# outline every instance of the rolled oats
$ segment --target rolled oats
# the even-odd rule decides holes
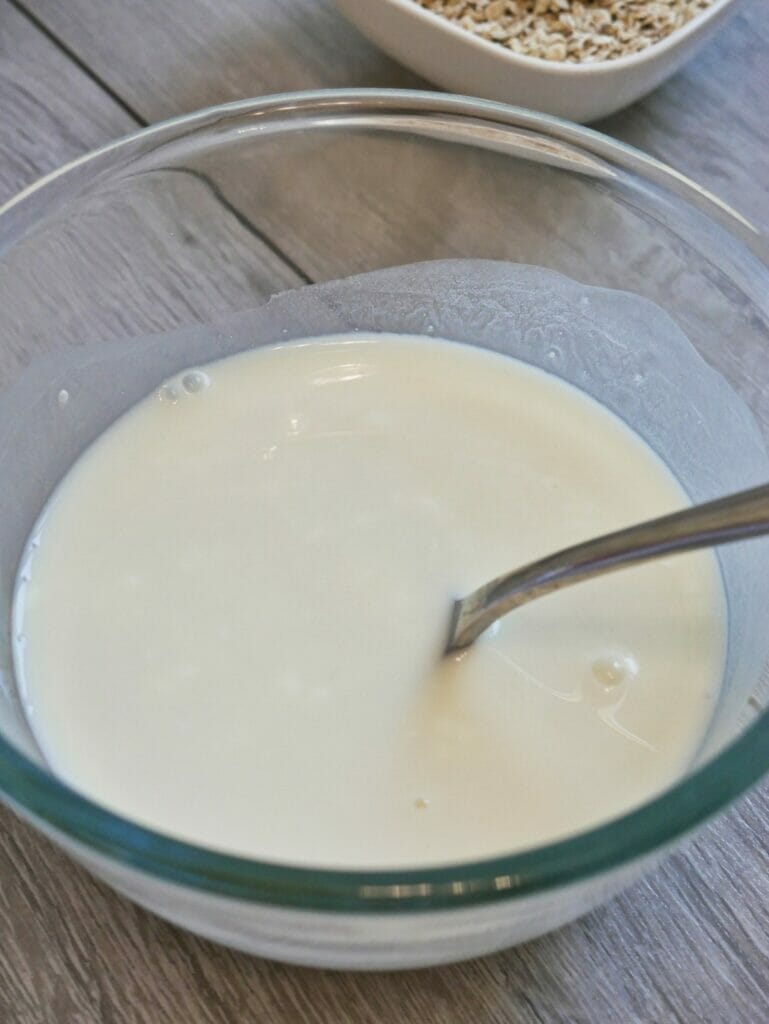
[[[560,62],[578,63],[610,60],[643,50],[669,35],[712,4],[713,0],[414,0],[423,7],[452,21],[473,34],[524,55]]]

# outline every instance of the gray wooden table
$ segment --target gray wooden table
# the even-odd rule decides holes
[[[760,1023],[769,1019],[769,784],[764,784],[665,863],[661,869],[604,908],[553,935],[485,960],[436,970],[385,975],[354,975],[296,969],[251,959],[191,937],[118,898],[5,811],[0,811],[0,1020],[6,1024],[230,1024],[237,1022],[344,1022],[568,1024]],[[327,86],[424,86],[416,78],[375,51],[324,0],[0,0],[0,201],[66,160],[146,123],[232,98],[293,89]],[[652,96],[599,127],[658,156],[714,190],[769,231],[769,1],[748,0],[740,14],[693,63]]]

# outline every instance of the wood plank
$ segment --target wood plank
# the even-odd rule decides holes
[[[9,353],[15,353],[18,362],[26,362],[33,350],[43,349],[52,337],[68,343],[128,338],[216,318],[225,313],[253,307],[275,292],[303,283],[303,278],[264,241],[261,233],[224,200],[213,182],[205,176],[181,169],[132,176],[118,187],[107,185],[112,197],[104,204],[99,195],[78,201],[78,218],[42,224],[37,247],[18,246],[5,256],[6,267],[13,275],[0,279],[0,305],[5,313],[0,334],[3,346],[0,377],[10,368]]]
[[[769,99],[769,65],[765,57],[769,44],[769,6],[762,0],[749,0],[708,46],[677,75],[643,101],[597,124],[597,128],[651,153],[692,178],[752,219],[765,232],[769,231]]]
[[[5,202],[24,186],[60,165],[105,142],[135,129],[136,122],[75,67],[62,53],[29,24],[26,18],[4,0],[0,9],[0,186],[0,203]]]
[[[126,185],[113,209],[91,213],[84,203],[76,234],[53,223],[46,228],[48,243],[33,267],[25,267],[27,253],[21,248],[8,256],[9,264],[19,265],[23,287],[0,282],[0,304],[3,309],[3,366],[10,369],[12,352],[22,361],[55,330],[61,341],[129,336],[177,326],[255,304],[274,293],[304,280],[222,196],[205,176],[179,171],[146,176]],[[25,185],[64,162],[137,127],[135,119],[115,102],[10,4],[3,0],[0,39],[0,91],[3,114],[0,124],[0,200],[7,199]],[[134,258],[130,261],[119,254],[130,233]],[[104,217],[115,220],[105,231]],[[101,258],[92,260],[95,245]]]
[[[170,0],[159,5],[151,0],[133,0],[129,5],[116,0],[77,0],[64,6],[53,0],[23,1],[42,21],[147,121],[153,121],[233,99],[291,90],[351,86],[418,87],[419,80],[364,40],[337,12],[331,0],[189,0]]]

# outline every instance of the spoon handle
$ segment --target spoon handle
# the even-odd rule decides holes
[[[572,546],[493,580],[454,604],[447,652],[468,646],[493,622],[517,607],[570,585],[632,565],[666,555],[769,534],[769,485],[763,485],[646,522]]]

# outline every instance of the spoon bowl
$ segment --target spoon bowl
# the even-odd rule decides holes
[[[630,566],[675,553],[720,545],[769,534],[769,485],[764,485],[627,528],[568,548],[495,579],[453,604],[447,652],[467,647],[493,623],[516,608],[568,586]]]

